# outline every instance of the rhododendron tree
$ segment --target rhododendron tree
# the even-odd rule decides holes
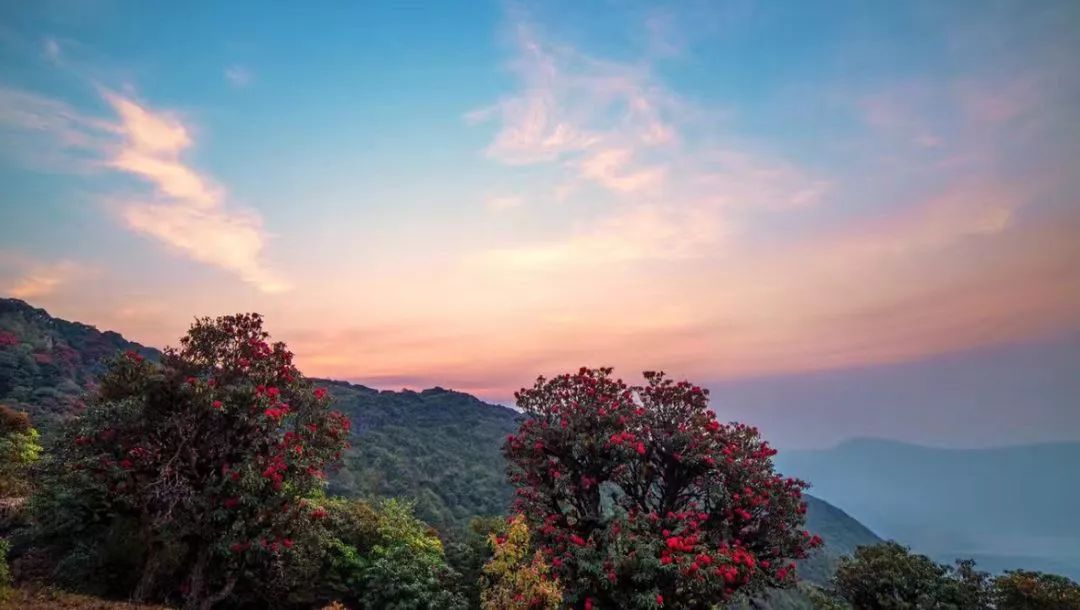
[[[516,486],[516,510],[528,520],[535,543],[562,582],[568,602],[577,608],[710,608],[736,595],[792,585],[796,578],[794,562],[822,543],[820,538],[803,530],[806,506],[801,497],[805,483],[776,474],[771,459],[775,453],[751,426],[719,423],[708,406],[708,391],[684,381],[675,383],[660,373],[645,373],[645,385],[632,387],[613,377],[611,368],[581,369],[578,373],[538,380],[534,387],[516,393],[517,405],[529,416],[504,445],[512,483]]]
[[[270,343],[257,313],[197,320],[176,349],[166,349],[159,365],[130,352],[112,361],[84,415],[65,428],[52,468],[58,477],[68,476],[83,499],[91,496],[112,515],[136,520],[146,554],[133,597],[144,598],[156,593],[167,558],[179,555],[177,581],[188,608],[207,608],[231,594],[241,574],[254,575],[286,560],[321,509],[304,501],[324,486],[325,471],[347,445],[349,420],[330,409],[325,392],[312,387],[292,363],[292,355],[283,343]]]
[[[483,568],[483,587],[481,591],[481,610],[555,610],[562,606],[562,591],[558,580],[552,576],[551,569],[540,552],[533,550],[527,523],[523,516],[515,515],[510,520],[505,534],[490,534],[493,556]]]

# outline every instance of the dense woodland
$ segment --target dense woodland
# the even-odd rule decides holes
[[[17,300],[0,300],[0,404],[0,565],[0,595],[16,607],[83,607],[78,599],[132,600],[188,608],[577,608],[853,608],[1080,609],[1080,586],[1062,577],[1019,570],[992,578],[967,561],[946,567],[877,537],[836,508],[803,493],[805,484],[774,472],[771,449],[752,427],[715,421],[704,389],[654,373],[632,386],[605,369],[586,369],[538,382],[518,394],[518,412],[439,388],[417,392],[382,392],[342,382],[306,379],[293,365],[286,345],[272,342],[255,314],[199,320],[175,348],[159,352],[87,326],[58,320]]]

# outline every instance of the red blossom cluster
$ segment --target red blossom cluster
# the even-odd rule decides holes
[[[516,395],[518,405],[529,416],[503,446],[516,490],[516,511],[526,516],[537,543],[573,599],[605,608],[632,608],[643,595],[655,595],[678,608],[687,598],[722,603],[738,591],[785,585],[793,574],[789,560],[800,558],[822,541],[801,531],[805,506],[800,495],[806,484],[774,473],[771,460],[776,451],[761,440],[756,429],[739,424],[722,425],[708,407],[708,391],[687,382],[674,382],[657,373],[645,373],[646,385],[631,387],[611,377],[611,369],[582,369],[577,373],[544,380]]]

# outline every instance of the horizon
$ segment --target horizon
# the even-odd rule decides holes
[[[1073,2],[919,3],[870,6],[731,3],[654,6],[648,3],[520,5],[495,1],[415,10],[377,6],[295,11],[199,3],[179,8],[97,0],[84,3],[0,3],[0,212],[0,293],[158,349],[176,341],[195,317],[258,310],[274,337],[288,342],[305,374],[387,389],[445,387],[500,404],[539,376],[603,364],[633,383],[641,370],[661,370],[708,386],[718,413],[753,424],[784,448],[821,448],[864,436],[946,449],[1080,442],[1080,172],[1080,71],[1080,7]]]

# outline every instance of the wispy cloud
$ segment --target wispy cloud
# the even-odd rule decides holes
[[[250,85],[254,81],[254,76],[249,69],[241,65],[234,64],[227,67],[224,72],[224,77],[229,84],[237,88],[244,88]]]
[[[662,167],[650,167],[639,169],[632,169],[633,150],[625,148],[611,148],[596,151],[582,160],[579,166],[582,176],[614,191],[626,193],[636,193],[644,191],[654,190],[662,185],[666,176],[666,169]]]
[[[516,90],[491,106],[471,112],[466,118],[473,124],[492,122],[499,127],[485,153],[493,160],[509,165],[548,164],[562,173],[554,198],[561,202],[577,198],[609,211],[559,237],[492,250],[491,259],[529,267],[680,259],[711,252],[732,232],[732,210],[749,207],[779,209],[816,204],[828,190],[830,181],[813,176],[787,161],[733,148],[733,144],[713,138],[728,117],[723,109],[704,110],[669,88],[654,72],[647,58],[634,62],[605,60],[542,36],[539,26],[518,14],[512,26],[514,58],[510,65],[520,84]],[[587,186],[597,187],[614,200],[600,198]]]
[[[180,154],[193,145],[188,130],[178,117],[166,112],[155,112],[130,99],[106,90],[103,95],[119,116],[120,120],[119,128],[123,138],[122,144],[108,162],[114,168],[140,176],[155,186],[160,196],[181,200],[193,206],[211,208],[220,205],[222,197],[221,190],[181,160]]]
[[[189,132],[179,118],[169,113],[155,112],[129,98],[106,91],[105,96],[120,117],[124,141],[110,162],[113,167],[142,177],[156,187],[158,200],[150,203],[130,203],[122,205],[122,216],[130,228],[160,240],[195,260],[220,267],[237,274],[245,281],[268,293],[280,292],[288,289],[289,285],[261,261],[266,238],[259,215],[252,211],[225,205],[223,190],[181,160],[180,153],[192,145]]]
[[[278,292],[288,289],[289,284],[263,262],[263,253],[268,237],[257,212],[242,208],[228,201],[227,192],[210,177],[189,164],[182,156],[194,146],[190,128],[178,114],[153,109],[130,96],[100,88],[101,95],[116,114],[116,119],[101,118],[78,111],[65,102],[19,90],[0,89],[0,126],[23,135],[36,136],[32,141],[53,160],[48,169],[68,170],[80,167],[86,171],[113,170],[136,176],[154,188],[150,197],[122,193],[109,198],[115,205],[118,200],[119,215],[128,227],[164,243],[194,260],[230,271],[264,292]]]
[[[49,263],[27,260],[23,257],[18,257],[20,263],[4,275],[12,276],[5,282],[2,292],[14,297],[22,299],[35,299],[45,297],[53,294],[72,281],[87,273],[87,267],[73,261],[65,260]],[[12,257],[4,256],[6,262]],[[5,263],[4,267],[12,267]]]
[[[5,133],[5,140],[0,146],[0,150],[18,163],[54,171],[87,171],[99,167],[101,154],[112,144],[118,128],[109,121],[92,116],[77,109],[65,102],[24,90],[0,86],[0,132]]]
[[[575,157],[587,151],[670,144],[677,136],[666,115],[675,110],[675,101],[664,89],[654,86],[648,68],[598,60],[567,46],[550,44],[538,36],[533,25],[523,20],[513,25],[516,56],[511,66],[521,83],[520,91],[503,98],[492,106],[474,111],[465,116],[472,123],[496,121],[500,128],[486,151],[489,157],[500,162],[515,165],[555,161]],[[622,185],[605,175],[583,171],[581,175],[607,186]]]

